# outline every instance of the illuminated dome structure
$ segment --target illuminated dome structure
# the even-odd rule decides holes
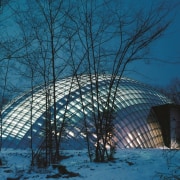
[[[152,108],[153,107],[172,103],[167,97],[150,87],[146,85],[127,78],[122,78],[120,84],[118,85],[115,103],[115,114],[114,125],[115,129],[114,138],[118,148],[140,148],[159,147],[164,145],[164,141],[162,129],[155,113]],[[22,95],[6,106],[2,112],[2,117],[3,121],[2,126],[2,148],[30,148],[30,142],[32,139],[33,148],[38,148],[43,142],[44,138],[45,118],[47,115],[46,111],[47,95],[48,93],[49,110],[53,112],[51,88],[49,85],[49,91],[42,86],[34,87],[33,93],[30,91]],[[92,101],[97,101],[96,98],[92,100],[92,88],[94,93],[96,92],[91,85],[89,75],[78,76],[78,80],[71,77],[65,78],[56,82],[56,105],[57,113],[56,117],[60,125],[64,121],[66,124],[61,143],[61,148],[68,149],[81,149],[86,148],[86,143],[84,129],[84,119],[86,115],[87,126],[90,130],[90,134],[93,138],[93,128],[91,129],[93,125],[92,118]],[[100,75],[98,80],[99,84],[99,96],[101,100],[100,106],[100,110],[104,104],[103,99],[106,99],[107,93],[107,85],[110,82],[111,76]],[[112,92],[116,90],[113,88]]]

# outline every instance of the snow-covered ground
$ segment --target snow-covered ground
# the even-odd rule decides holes
[[[91,180],[148,180],[154,180],[165,179],[169,177],[171,180],[180,178],[180,151],[175,150],[159,149],[123,149],[116,152],[114,161],[105,163],[101,163],[89,162],[88,156],[86,151],[63,151],[63,154],[70,157],[61,161],[61,165],[66,167],[69,172],[74,172],[70,175],[79,175],[75,177],[69,177],[69,174],[60,174],[58,170],[51,167],[44,169],[30,168],[30,162],[31,156],[30,152],[24,151],[3,150],[0,153],[0,158],[3,163],[0,167],[0,180],[13,179],[19,177],[20,180],[30,179],[35,180],[50,179],[48,180],[55,179],[68,178],[74,180],[80,180],[84,179]]]

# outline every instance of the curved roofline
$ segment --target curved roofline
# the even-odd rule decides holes
[[[167,96],[164,92],[160,92],[160,90],[159,89],[147,84],[131,78],[127,77],[121,77],[122,80],[127,80],[135,83],[145,87],[149,87],[149,88],[162,94],[168,98],[173,104],[173,101],[168,97]],[[31,96],[32,89],[29,89],[27,90],[15,98],[14,98],[7,104],[2,108],[2,113],[6,108],[7,110],[8,106],[14,104],[12,103],[17,103],[17,100],[18,102],[21,98],[25,98],[29,96],[27,95],[30,94]],[[37,92],[39,90],[44,87],[44,84],[43,83],[33,87],[33,90]],[[66,77],[65,77],[57,79],[56,83],[61,81],[63,80],[67,80],[73,78],[73,76],[68,76]],[[98,74],[98,76],[103,77],[111,78],[113,76],[110,74]],[[90,74],[80,74],[76,76],[80,77],[86,77],[90,76]],[[48,86],[51,86],[53,82],[52,83],[52,79],[48,84],[50,85]],[[117,79],[121,76],[116,76],[116,80]],[[95,76],[93,73],[91,76],[92,76],[96,77]]]

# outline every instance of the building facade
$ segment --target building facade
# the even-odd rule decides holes
[[[146,85],[128,78],[121,78],[120,83],[119,83],[118,79],[114,79],[117,86],[112,86],[111,90],[111,94],[117,94],[113,95],[114,101],[114,117],[113,121],[114,127],[114,141],[117,148],[154,148],[161,147],[165,145],[170,146],[165,139],[166,134],[163,129],[162,126],[164,119],[161,119],[157,112],[157,108],[152,108],[168,104],[172,104],[172,101],[156,90]],[[70,77],[62,79],[56,82],[56,117],[59,130],[64,125],[63,136],[61,133],[61,149],[83,149],[87,147],[85,128],[85,123],[91,141],[91,145],[94,145],[95,134],[94,121],[92,112],[103,109],[109,94],[109,89],[112,78],[112,76],[102,75],[98,77],[98,92],[97,89],[97,80],[94,76],[90,78],[88,74],[74,78]],[[45,129],[47,126],[47,122],[52,122],[53,110],[53,101],[51,84],[47,87],[39,86],[19,97],[5,107],[2,112],[2,148],[14,148],[19,149],[32,148],[36,149],[43,144],[45,137]]]

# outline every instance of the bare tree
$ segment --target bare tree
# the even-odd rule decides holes
[[[164,90],[167,95],[177,104],[180,104],[180,80],[177,76],[177,78],[174,78],[170,83],[165,89],[166,90]]]
[[[9,2],[2,1],[0,4],[0,22],[1,20],[0,29],[0,123],[1,129],[0,150],[2,146],[2,134],[3,128],[2,130],[3,119],[2,110],[4,105],[14,97],[15,97],[16,92],[14,90],[14,85],[12,82],[13,77],[12,75],[14,72],[13,68],[14,64],[14,57],[19,58],[17,57],[17,53],[20,49],[21,51],[22,46],[18,44],[20,46],[15,46],[17,45],[16,38],[7,32],[9,32],[8,24],[11,14],[12,13],[7,13],[6,14],[6,10],[10,10],[8,8],[8,4]],[[5,11],[1,11],[4,9]]]
[[[69,20],[67,13],[70,14],[73,8],[69,1],[49,1],[44,0],[40,1],[33,0],[26,2],[26,6],[21,9],[12,7],[16,15],[16,22],[17,22],[21,32],[20,37],[21,37],[21,41],[24,46],[23,52],[21,52],[23,55],[19,62],[24,66],[29,67],[31,74],[30,82],[44,82],[44,87],[46,100],[45,104],[46,108],[46,126],[45,130],[46,136],[46,147],[50,149],[52,156],[50,162],[57,162],[59,155],[60,139],[59,134],[63,128],[60,126],[65,124],[61,124],[57,119],[57,109],[56,105],[57,101],[56,96],[56,83],[57,79],[66,75],[69,73],[68,67],[68,56],[65,51],[67,48],[68,39],[67,30],[71,28]],[[52,142],[51,147],[49,146],[48,142]],[[33,80],[32,78],[39,77]],[[32,88],[36,84],[33,84]]]
[[[108,132],[108,125],[112,118],[114,118],[116,95],[118,87],[121,81],[121,78],[127,67],[131,62],[145,58],[147,54],[147,50],[153,42],[161,36],[168,27],[171,21],[168,18],[169,9],[163,3],[159,4],[158,3],[148,9],[139,9],[132,12],[125,11],[120,3],[118,4],[111,1],[95,1],[81,1],[77,2],[76,11],[77,12],[75,17],[70,17],[73,25],[77,30],[77,34],[72,38],[75,38],[74,42],[78,41],[76,48],[80,50],[79,52],[74,55],[74,59],[78,59],[82,62],[79,69],[79,73],[86,72],[89,76],[91,99],[91,104],[92,112],[91,116],[94,123],[96,137],[95,148],[95,159],[98,161],[103,161],[108,159],[107,148],[110,140],[107,136]],[[111,74],[111,78],[107,82],[107,90],[105,99],[102,99],[100,82],[99,77],[100,74],[107,74]],[[75,63],[79,64],[79,61]]]
[[[26,2],[27,6],[22,9],[23,13],[19,14],[17,9],[13,9],[19,18],[19,24],[24,33],[23,37],[17,46],[20,53],[19,58],[29,59],[28,61],[32,58],[34,64],[31,73],[34,77],[34,70],[41,75],[40,81],[44,82],[46,95],[46,105],[47,117],[49,118],[48,112],[52,112],[50,122],[48,119],[47,131],[51,131],[54,144],[54,160],[51,162],[57,162],[59,154],[60,140],[58,136],[59,131],[61,133],[65,123],[64,121],[62,127],[57,119],[56,92],[56,85],[57,79],[66,75],[73,75],[72,82],[74,78],[77,80],[81,98],[81,102],[84,114],[87,112],[91,113],[88,116],[84,115],[84,122],[87,142],[90,159],[92,159],[89,142],[93,142],[94,147],[93,152],[96,161],[103,161],[111,159],[114,149],[113,120],[115,119],[116,103],[116,93],[121,82],[121,78],[127,67],[131,62],[143,59],[147,54],[147,50],[154,41],[159,38],[168,27],[170,23],[168,18],[169,9],[163,4],[156,4],[147,9],[139,9],[132,12],[127,12],[121,3],[115,3],[109,0],[97,1],[94,0],[90,1],[65,1],[34,0]],[[88,107],[84,105],[85,100],[81,90],[81,84],[80,75],[85,73],[88,74],[88,80],[90,87],[90,92],[91,102]],[[106,83],[106,91],[104,96],[101,91],[101,82],[100,75],[104,74],[107,79]],[[52,92],[53,112],[49,110],[49,90]],[[90,133],[94,133],[96,137],[95,142],[91,138]],[[28,53],[23,53],[24,49],[28,47]],[[91,119],[94,126],[88,126]],[[72,86],[70,86],[69,92],[70,94]],[[86,110],[90,108],[91,112]],[[106,74],[111,74],[107,77]]]
[[[5,76],[4,74],[4,79],[1,79],[2,83],[3,82],[5,83],[1,86],[3,87],[0,87],[1,93],[0,92],[1,97],[0,102],[0,134],[1,132],[0,137],[0,150],[1,152],[2,144],[2,130],[3,132],[2,127],[2,122],[3,124],[2,119],[2,112],[3,104],[4,106],[6,102],[5,101],[5,97],[7,85],[7,81],[9,68],[9,61],[8,59],[6,66],[0,67],[0,69],[2,68],[1,73],[4,72]],[[5,72],[3,71],[5,68]],[[1,76],[2,78],[2,73]]]

